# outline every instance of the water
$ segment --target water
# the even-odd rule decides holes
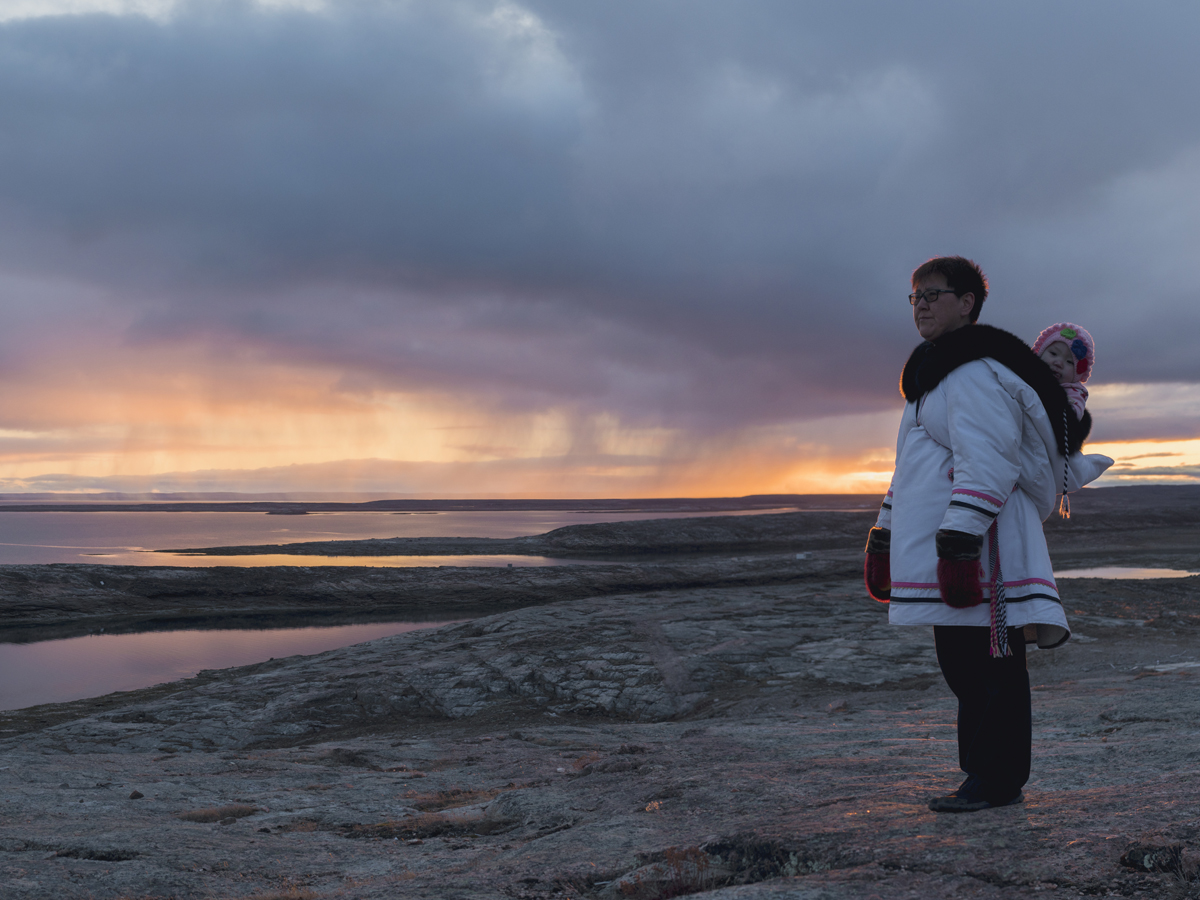
[[[232,566],[293,565],[435,566],[440,565],[557,565],[570,560],[517,556],[341,557],[277,555],[219,557],[154,553],[160,549],[425,536],[507,538],[543,533],[565,525],[713,515],[742,515],[785,510],[674,513],[613,511],[462,511],[419,513],[371,512],[316,512],[301,516],[277,516],[248,512],[16,512],[0,509],[0,564],[90,563],[115,565]],[[203,669],[223,668],[299,654],[308,654],[442,623],[400,623],[264,630],[234,629],[88,636],[23,644],[0,644],[0,710],[74,700],[186,678]]]
[[[565,525],[651,519],[694,517],[698,513],[519,511],[462,511],[427,513],[357,512],[319,512],[301,516],[280,516],[249,512],[16,512],[0,510],[0,564],[61,563],[87,563],[121,565],[170,565],[174,566],[255,565],[543,565],[563,562],[518,556],[477,557],[469,564],[464,557],[424,557],[319,557],[320,562],[301,562],[294,556],[225,557],[221,558],[156,554],[149,550],[288,543],[308,541],[430,536],[451,537],[508,538],[539,534]],[[699,515],[754,514],[760,510]]]
[[[538,566],[605,564],[607,560],[584,560],[516,555],[393,556],[341,556],[278,554],[258,554],[250,556],[226,556],[133,552],[91,557],[78,561],[109,565],[159,565],[189,567],[234,566],[243,567],[282,566],[438,567],[443,566],[525,567]]]
[[[308,655],[405,632],[449,624],[445,622],[396,622],[266,630],[233,629],[87,636],[25,644],[0,644],[0,711],[41,704],[70,701],[141,688],[193,676],[201,670],[237,666],[294,655]]]
[[[1135,580],[1188,577],[1200,573],[1183,570],[1159,568],[1146,568],[1110,566],[1058,571],[1054,573],[1056,579],[1089,578],[1124,579]]]

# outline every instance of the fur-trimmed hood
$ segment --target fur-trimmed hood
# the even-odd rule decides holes
[[[1077,452],[1090,432],[1091,416],[1085,410],[1082,420],[1076,417],[1065,392],[1050,369],[1026,344],[1013,334],[989,325],[972,324],[943,334],[933,342],[927,341],[915,348],[904,367],[900,382],[900,390],[908,402],[915,402],[938,385],[952,371],[965,363],[984,358],[990,358],[1005,366],[1035,390],[1041,400],[1060,447],[1066,446],[1069,454]]]

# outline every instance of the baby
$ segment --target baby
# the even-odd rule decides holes
[[[1040,333],[1032,349],[1052,370],[1066,393],[1068,400],[1078,419],[1083,420],[1088,392],[1084,384],[1092,372],[1094,361],[1094,341],[1085,329],[1071,323],[1058,323],[1047,328]],[[1099,476],[1114,462],[1111,458],[1097,454],[1084,455],[1077,452],[1064,462],[1064,476],[1059,512],[1065,518],[1070,518],[1069,492],[1077,490]]]
[[[1061,384],[1078,419],[1082,419],[1089,391],[1084,385],[1092,371],[1094,363],[1094,343],[1090,334],[1084,329],[1071,323],[1058,323],[1043,330],[1035,342],[1032,349],[1052,370]]]

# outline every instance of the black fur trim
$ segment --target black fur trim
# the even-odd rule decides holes
[[[865,549],[865,553],[871,553],[890,554],[890,541],[891,533],[890,529],[885,529],[877,526],[871,528],[869,532],[868,539]]]
[[[936,532],[935,543],[937,555],[940,560],[957,561],[975,561],[980,560],[984,535],[975,535],[959,531],[942,529]]]
[[[1091,430],[1091,415],[1086,410],[1081,420],[1077,418],[1064,390],[1049,367],[1019,338],[1008,332],[988,325],[972,324],[946,333],[932,342],[926,341],[914,349],[902,372],[900,388],[907,402],[915,402],[934,388],[957,367],[977,359],[990,358],[1008,368],[1037,392],[1053,428],[1060,451],[1064,443],[1064,420],[1066,427],[1066,445],[1070,454],[1079,451]]]

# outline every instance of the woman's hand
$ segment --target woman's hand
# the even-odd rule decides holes
[[[889,602],[891,585],[890,568],[890,530],[874,526],[869,533],[866,549],[866,558],[864,568],[864,579],[869,595],[880,602]]]
[[[938,530],[935,540],[938,558],[937,573],[940,594],[946,604],[955,608],[971,608],[984,602],[981,584],[982,573],[980,561],[984,536],[949,530]]]

